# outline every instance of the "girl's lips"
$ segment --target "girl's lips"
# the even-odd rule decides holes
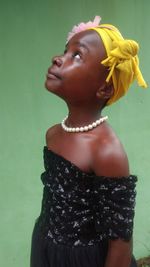
[[[59,78],[61,77],[56,74],[52,72],[48,72],[47,74],[47,78],[56,80],[57,79],[61,79]]]

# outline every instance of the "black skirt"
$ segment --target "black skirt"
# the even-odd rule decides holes
[[[40,231],[38,224],[35,224],[34,230],[33,230],[31,250],[30,267],[92,267],[104,267],[108,248],[107,243],[106,241],[102,241],[102,242],[96,245],[81,247],[83,246],[77,247],[70,247],[66,245],[62,245],[56,244],[52,241],[50,239],[44,238]],[[134,258],[132,258],[131,267],[138,267]]]

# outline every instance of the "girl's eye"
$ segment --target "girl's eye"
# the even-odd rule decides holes
[[[81,59],[81,54],[79,52],[75,52],[73,55],[73,57],[77,59]]]

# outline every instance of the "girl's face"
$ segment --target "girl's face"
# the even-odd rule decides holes
[[[77,34],[71,39],[67,45],[63,55],[54,57],[52,61],[52,66],[48,70],[47,78],[45,83],[45,87],[51,92],[59,96],[65,100],[69,104],[80,104],[89,103],[97,100],[96,95],[97,90],[104,84],[107,74],[108,74],[106,68],[100,63],[106,56],[106,52],[101,40],[97,33],[93,30],[86,30],[88,31],[81,32]]]

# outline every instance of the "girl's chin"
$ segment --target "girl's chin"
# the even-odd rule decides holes
[[[54,90],[54,86],[52,86],[50,82],[47,80],[45,82],[45,87],[48,91],[52,92],[56,90]]]
[[[45,81],[45,89],[46,87],[47,91],[49,91],[49,92],[61,97],[61,93],[60,95],[58,87],[56,89],[56,86],[52,86],[49,82]]]
[[[58,81],[55,80],[55,81],[51,79],[46,79],[45,83],[45,87],[48,91],[53,92],[58,91],[60,86],[60,83],[59,85]]]

